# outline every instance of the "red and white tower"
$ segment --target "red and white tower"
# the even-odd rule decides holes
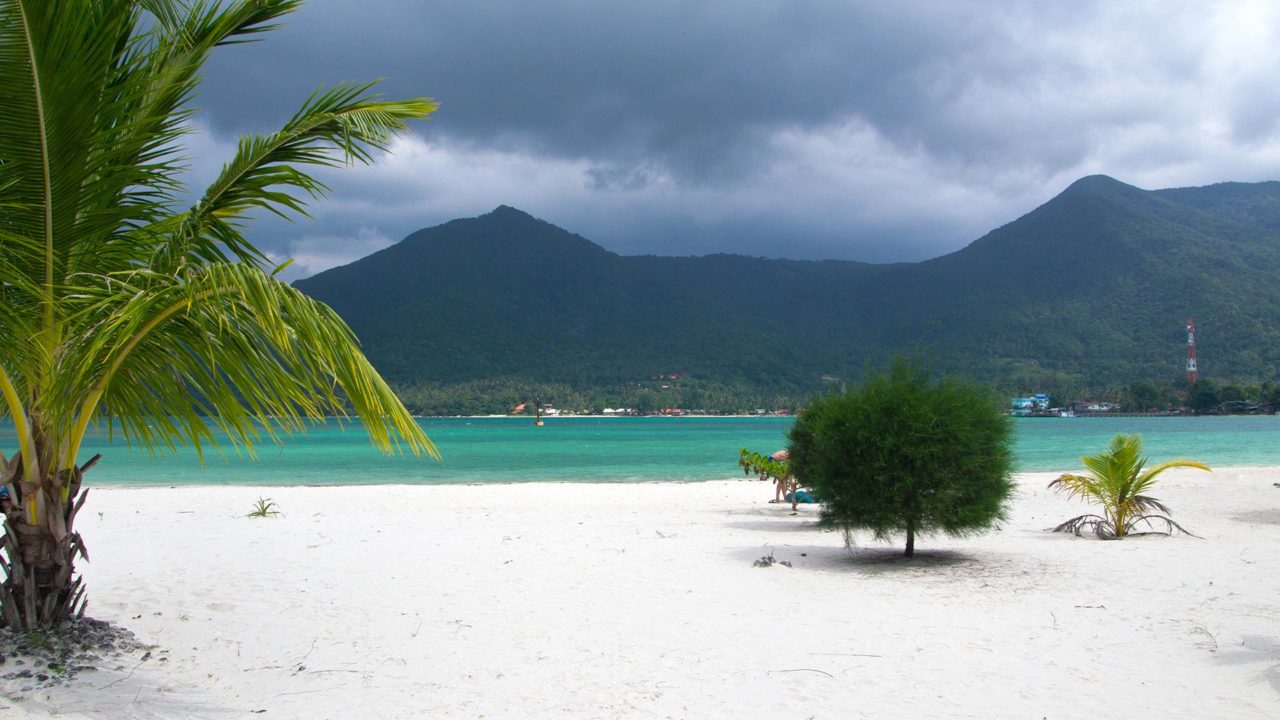
[[[1187,356],[1186,365],[1187,381],[1194,384],[1198,378],[1198,374],[1195,343],[1195,333],[1193,320],[1189,319],[1187,322]]]

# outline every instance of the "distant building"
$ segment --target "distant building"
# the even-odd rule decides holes
[[[1011,405],[1010,414],[1020,416],[1026,416],[1037,414],[1047,413],[1049,409],[1050,399],[1048,395],[1044,393],[1039,393],[1034,395],[1025,397],[1016,397],[1012,399]]]

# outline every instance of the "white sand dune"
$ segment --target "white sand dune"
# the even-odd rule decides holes
[[[126,626],[156,649],[148,660],[80,674],[68,685],[0,701],[3,717],[144,718],[602,718],[1066,718],[1099,714],[1131,718],[1280,718],[1280,486],[1280,468],[1171,472],[1156,493],[1197,537],[1144,538],[1107,542],[1044,532],[1085,507],[1044,489],[1053,474],[1024,474],[1004,528],[974,539],[924,538],[913,561],[900,558],[901,548],[860,539],[851,553],[838,534],[815,529],[816,508],[771,505],[772,486],[745,480],[692,484],[548,484],[433,487],[94,489],[79,523],[94,559],[83,567],[91,589],[90,615]],[[274,499],[286,516],[266,520],[243,518],[259,495]],[[753,561],[768,554],[793,566],[753,567]]]

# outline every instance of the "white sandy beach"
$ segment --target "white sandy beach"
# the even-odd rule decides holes
[[[1280,486],[1280,468],[1171,472],[1154,494],[1172,507],[1174,518],[1199,535],[1106,542],[1044,532],[1085,507],[1044,490],[1053,474],[1025,474],[1004,529],[972,539],[924,538],[913,561],[863,536],[849,553],[838,534],[814,528],[815,508],[771,505],[772,486],[753,481],[627,485],[545,484],[435,487],[94,489],[78,524],[89,546],[90,615],[128,627],[155,649],[149,658],[78,675],[66,686],[22,694],[15,680],[0,681],[0,716],[8,718],[441,718],[1065,718],[1102,713],[1110,717],[1280,718]],[[243,518],[259,496],[273,498],[286,515],[275,519]],[[753,567],[753,561],[769,553],[793,566]]]

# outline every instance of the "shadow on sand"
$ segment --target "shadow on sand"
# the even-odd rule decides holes
[[[815,519],[800,517],[784,517],[782,518],[770,519],[766,518],[733,520],[725,523],[725,527],[744,530],[777,532],[784,533],[807,532],[824,532]]]
[[[1275,662],[1280,656],[1280,643],[1273,638],[1255,635],[1242,637],[1239,645],[1218,652],[1217,640],[1213,638],[1213,649],[1219,661],[1231,665],[1249,664],[1266,665],[1260,674],[1275,692],[1280,693],[1280,662]]]
[[[823,545],[770,544],[733,550],[733,556],[745,563],[752,563],[761,558],[772,556],[776,562],[789,561],[796,570],[809,569],[875,575],[890,573],[909,573],[926,572],[939,568],[952,568],[978,562],[976,557],[952,550],[917,549],[913,557],[905,558],[903,546],[865,547],[846,548],[839,544],[838,536],[832,535],[833,544]]]
[[[823,529],[818,526],[819,505],[811,504],[801,504],[798,509],[792,511],[790,503],[784,504],[771,504],[735,509],[728,512],[729,520],[724,523],[726,527],[737,529],[757,531],[762,530],[784,532],[807,531],[819,531]]]

